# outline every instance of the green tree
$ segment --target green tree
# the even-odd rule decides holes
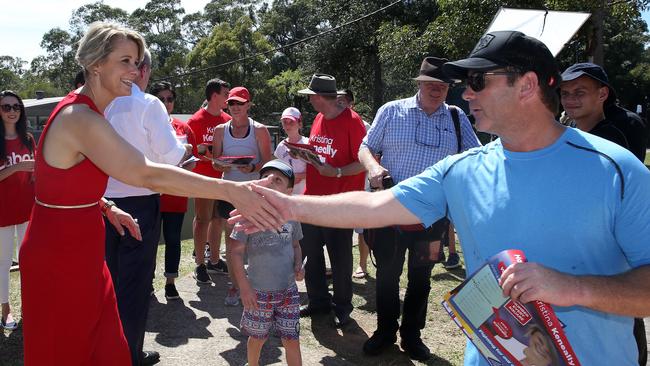
[[[25,61],[19,58],[15,58],[11,56],[5,55],[0,57],[0,84],[3,89],[10,89],[18,91],[21,83],[21,77],[24,75],[25,71],[23,67],[26,63]]]
[[[181,6],[180,0],[151,0],[145,5],[144,9],[140,8],[135,10],[130,16],[129,21],[132,27],[143,34],[151,52],[154,63],[153,74],[154,78],[183,72],[185,72],[183,56],[188,51],[183,41],[182,32],[182,18],[186,11]]]
[[[89,24],[96,21],[114,22],[124,24],[127,13],[123,10],[105,5],[102,0],[80,7],[72,12],[70,23],[70,32],[59,28],[53,28],[44,34],[40,45],[46,51],[46,55],[39,56],[32,60],[30,68],[30,77],[39,79],[31,81],[37,84],[42,84],[42,80],[48,80],[51,86],[43,85],[41,89],[64,94],[73,87],[72,82],[77,72],[81,69],[74,59],[78,43]]]
[[[269,58],[262,53],[269,51],[272,47],[264,36],[256,29],[252,20],[247,16],[241,16],[232,27],[228,21],[215,26],[210,36],[201,40],[188,56],[188,64],[193,68],[209,68],[206,72],[201,74],[203,81],[214,77],[218,77],[229,82],[234,86],[244,85],[252,92],[254,101],[259,97],[265,96],[266,81],[270,78]],[[265,103],[256,106],[253,112],[266,113],[273,108]],[[260,97],[258,100],[267,100]]]
[[[70,30],[76,39],[80,39],[83,35],[88,25],[96,21],[103,21],[126,25],[128,24],[128,13],[122,9],[112,7],[103,3],[104,1],[100,0],[93,3],[84,5],[73,11],[71,18],[69,22],[70,26]]]

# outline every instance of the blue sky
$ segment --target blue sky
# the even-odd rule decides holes
[[[2,6],[0,12],[0,32],[3,36],[0,48],[0,55],[8,55],[21,58],[28,62],[35,57],[46,53],[40,47],[40,43],[44,34],[51,29],[57,27],[67,30],[69,29],[69,21],[73,11],[85,4],[95,2],[95,0],[19,0],[15,1],[2,1]],[[104,3],[114,7],[121,8],[128,12],[145,6],[148,0],[105,0]],[[192,13],[203,9],[208,0],[181,0],[181,4],[187,13]]]

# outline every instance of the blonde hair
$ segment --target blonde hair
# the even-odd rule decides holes
[[[146,43],[144,39],[138,32],[121,26],[116,24],[101,22],[94,22],[89,27],[86,33],[79,42],[79,46],[76,54],[75,59],[84,69],[86,75],[90,67],[102,61],[113,51],[114,43],[118,38],[126,39],[135,42],[138,48],[138,62],[142,61],[146,47]]]

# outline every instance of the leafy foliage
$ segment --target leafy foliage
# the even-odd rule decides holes
[[[205,81],[217,76],[235,85],[246,85],[253,95],[255,106],[252,113],[260,120],[271,123],[286,106],[295,105],[308,113],[313,113],[305,98],[296,95],[297,90],[306,86],[312,73],[321,72],[335,75],[339,88],[351,88],[357,97],[357,108],[368,120],[385,101],[412,95],[416,87],[411,78],[416,75],[423,56],[433,55],[453,59],[466,57],[500,7],[526,8],[591,12],[592,16],[557,58],[563,68],[575,62],[584,61],[595,55],[597,61],[602,48],[603,63],[622,102],[629,107],[646,103],[645,91],[650,88],[650,55],[644,47],[650,40],[639,12],[647,7],[650,0],[509,0],[405,0],[394,5],[392,0],[277,0],[262,2],[254,0],[210,0],[202,11],[186,15],[179,0],[150,0],[144,7],[129,14],[121,9],[112,7],[100,0],[79,8],[71,14],[69,30],[54,28],[43,35],[42,46],[46,53],[34,59],[26,71],[24,61],[7,56],[0,57],[0,82],[27,96],[37,87],[51,94],[62,94],[71,88],[70,83],[79,68],[74,62],[75,44],[91,22],[101,20],[125,24],[141,32],[149,44],[154,60],[153,80],[166,79],[176,84],[179,97],[176,106],[176,112],[193,113],[202,102]],[[388,7],[375,15],[363,17],[383,7]]]

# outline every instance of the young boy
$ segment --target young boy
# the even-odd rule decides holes
[[[248,366],[258,366],[262,347],[268,337],[272,325],[279,334],[286,352],[286,362],[289,366],[302,365],[299,341],[299,295],[295,281],[303,279],[302,257],[299,241],[303,236],[300,224],[296,222],[289,222],[282,225],[282,229],[275,231],[268,231],[247,235],[236,226],[230,238],[235,239],[231,254],[231,271],[239,284],[241,301],[244,306],[240,327],[243,334],[248,335],[247,352]],[[279,160],[271,160],[260,169],[260,178],[270,177],[271,181],[269,188],[290,195],[294,184],[294,174],[291,167]],[[245,275],[243,258],[245,252],[248,257],[248,276]]]

